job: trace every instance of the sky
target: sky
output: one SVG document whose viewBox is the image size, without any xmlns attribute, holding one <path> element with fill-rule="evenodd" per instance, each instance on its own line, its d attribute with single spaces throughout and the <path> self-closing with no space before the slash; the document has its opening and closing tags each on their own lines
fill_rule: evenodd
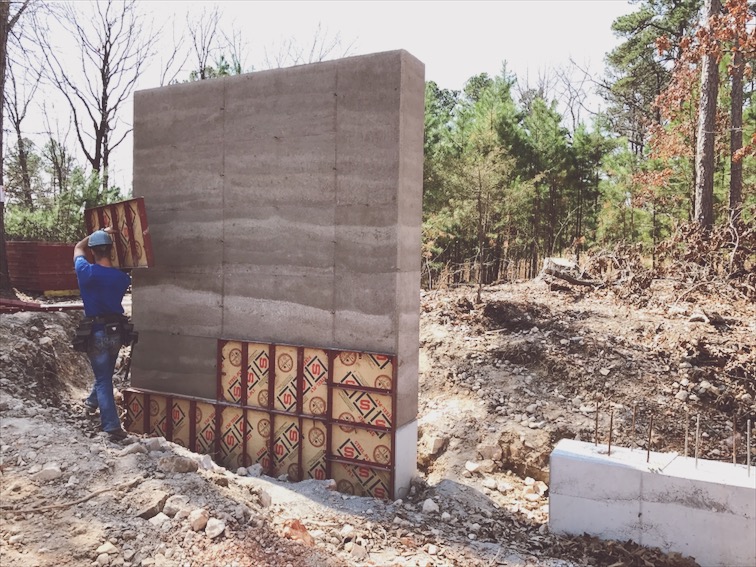
<svg viewBox="0 0 756 567">
<path fill-rule="evenodd" d="M 294 1 L 252 2 L 248 1 L 186 2 L 159 0 L 140 0 L 140 8 L 147 12 L 150 25 L 163 28 L 158 45 L 163 56 L 172 45 L 171 18 L 176 18 L 177 28 L 185 24 L 187 15 L 196 16 L 217 4 L 222 15 L 221 28 L 228 33 L 233 28 L 239 32 L 245 44 L 244 68 L 265 69 L 265 52 L 274 53 L 286 40 L 293 39 L 302 46 L 311 43 L 319 25 L 323 36 L 341 38 L 340 52 L 349 47 L 348 55 L 405 49 L 424 63 L 426 80 L 433 80 L 442 88 L 461 89 L 470 77 L 485 72 L 492 76 L 500 74 L 503 64 L 524 83 L 536 85 L 540 75 L 569 64 L 571 59 L 598 76 L 602 73 L 605 54 L 620 42 L 609 28 L 614 19 L 634 9 L 626 0 L 617 0 L 397 1 Z M 112 180 L 126 191 L 131 188 L 131 136 L 113 154 Z M 159 54 L 139 79 L 137 89 L 159 86 L 161 60 Z M 131 122 L 132 105 L 124 106 L 123 120 Z M 592 97 L 591 106 L 600 106 L 600 99 Z M 189 65 L 178 78 L 187 78 Z"/>
</svg>

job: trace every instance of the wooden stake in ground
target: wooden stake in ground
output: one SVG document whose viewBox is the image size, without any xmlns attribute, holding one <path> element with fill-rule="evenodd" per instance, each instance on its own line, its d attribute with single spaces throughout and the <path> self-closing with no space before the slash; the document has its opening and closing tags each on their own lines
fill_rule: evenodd
<svg viewBox="0 0 756 567">
<path fill-rule="evenodd" d="M 647 447 L 647 463 L 650 462 L 650 454 L 652 438 L 653 416 L 651 416 L 649 422 L 648 442 Z"/>
<path fill-rule="evenodd" d="M 685 421 L 685 425 L 684 429 L 685 433 L 684 446 L 684 457 L 688 457 L 688 448 L 689 426 L 689 412 L 686 408 Z"/>
</svg>

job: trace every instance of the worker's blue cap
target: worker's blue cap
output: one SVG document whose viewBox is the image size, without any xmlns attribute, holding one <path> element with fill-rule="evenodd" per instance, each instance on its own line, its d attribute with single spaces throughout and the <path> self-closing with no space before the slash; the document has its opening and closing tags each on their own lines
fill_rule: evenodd
<svg viewBox="0 0 756 567">
<path fill-rule="evenodd" d="M 104 245 L 112 245 L 113 242 L 109 234 L 102 230 L 98 230 L 90 235 L 88 243 L 89 247 L 92 247 Z"/>
</svg>

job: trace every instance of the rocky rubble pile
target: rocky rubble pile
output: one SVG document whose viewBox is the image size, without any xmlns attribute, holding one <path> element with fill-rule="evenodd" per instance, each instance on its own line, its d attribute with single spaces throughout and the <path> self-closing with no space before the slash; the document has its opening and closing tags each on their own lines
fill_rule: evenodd
<svg viewBox="0 0 756 567">
<path fill-rule="evenodd" d="M 78 405 L 92 377 L 85 357 L 67 347 L 78 317 L 70 313 L 17 314 L 0 319 L 0 563 L 5 567 L 96 565 L 143 566 L 358 565 L 574 567 L 578 565 L 691 566 L 691 561 L 631 544 L 554 536 L 548 532 L 548 455 L 561 437 L 594 440 L 597 413 L 600 441 L 607 438 L 609 413 L 613 411 L 615 443 L 644 445 L 648 415 L 654 415 L 653 449 L 682 451 L 685 415 L 702 414 L 702 455 L 727 458 L 732 446 L 732 430 L 753 414 L 754 378 L 748 373 L 756 347 L 756 310 L 751 306 L 703 306 L 722 315 L 724 326 L 694 319 L 695 306 L 662 301 L 631 309 L 602 290 L 579 295 L 532 282 L 485 290 L 482 304 L 473 304 L 474 293 L 463 290 L 424 293 L 421 326 L 418 477 L 404 501 L 380 501 L 339 494 L 328 481 L 292 483 L 260 476 L 258 467 L 228 471 L 165 440 L 131 437 L 128 444 L 113 444 L 97 431 L 97 420 L 88 418 Z M 631 427 L 634 408 L 637 416 L 636 431 Z"/>
</svg>

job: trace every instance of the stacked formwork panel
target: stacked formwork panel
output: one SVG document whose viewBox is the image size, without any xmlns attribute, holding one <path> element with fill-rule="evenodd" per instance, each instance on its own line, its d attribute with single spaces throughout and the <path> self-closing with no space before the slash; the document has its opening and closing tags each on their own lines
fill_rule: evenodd
<svg viewBox="0 0 756 567">
<path fill-rule="evenodd" d="M 133 319 L 141 334 L 133 360 L 131 381 L 135 388 L 183 398 L 196 398 L 282 417 L 271 425 L 271 435 L 306 437 L 325 417 L 345 415 L 352 398 L 366 404 L 391 398 L 391 431 L 393 461 L 393 498 L 405 496 L 416 464 L 424 73 L 422 63 L 402 50 L 137 92 L 135 96 L 134 182 L 148 207 L 156 267 L 133 274 Z M 290 358 L 271 387 L 271 369 L 235 385 L 234 402 L 218 394 L 218 339 L 236 340 L 248 366 L 266 347 Z M 391 389 L 353 376 L 323 384 L 323 369 L 309 368 L 305 361 L 323 357 L 333 375 L 343 362 L 335 353 L 384 353 L 394 361 Z M 336 452 L 340 446 L 344 463 L 353 455 L 375 453 L 355 437 L 340 437 L 350 425 L 330 425 L 331 473 L 337 479 Z M 217 420 L 218 427 L 228 425 L 229 435 L 242 435 L 232 428 L 239 420 L 230 409 Z M 313 447 L 301 442 L 302 459 L 318 457 Z M 379 435 L 388 436 L 377 422 L 360 426 Z M 287 473 L 292 460 L 270 465 Z"/>
<path fill-rule="evenodd" d="M 230 470 L 259 463 L 266 474 L 293 480 L 333 478 L 340 492 L 386 498 L 393 494 L 395 443 L 393 412 L 395 404 L 396 359 L 390 355 L 227 340 L 220 340 L 217 351 L 217 394 L 214 400 L 197 399 L 151 391 L 132 389 L 126 391 L 126 427 L 131 432 L 162 436 L 201 454 L 208 454 Z"/>
</svg>

